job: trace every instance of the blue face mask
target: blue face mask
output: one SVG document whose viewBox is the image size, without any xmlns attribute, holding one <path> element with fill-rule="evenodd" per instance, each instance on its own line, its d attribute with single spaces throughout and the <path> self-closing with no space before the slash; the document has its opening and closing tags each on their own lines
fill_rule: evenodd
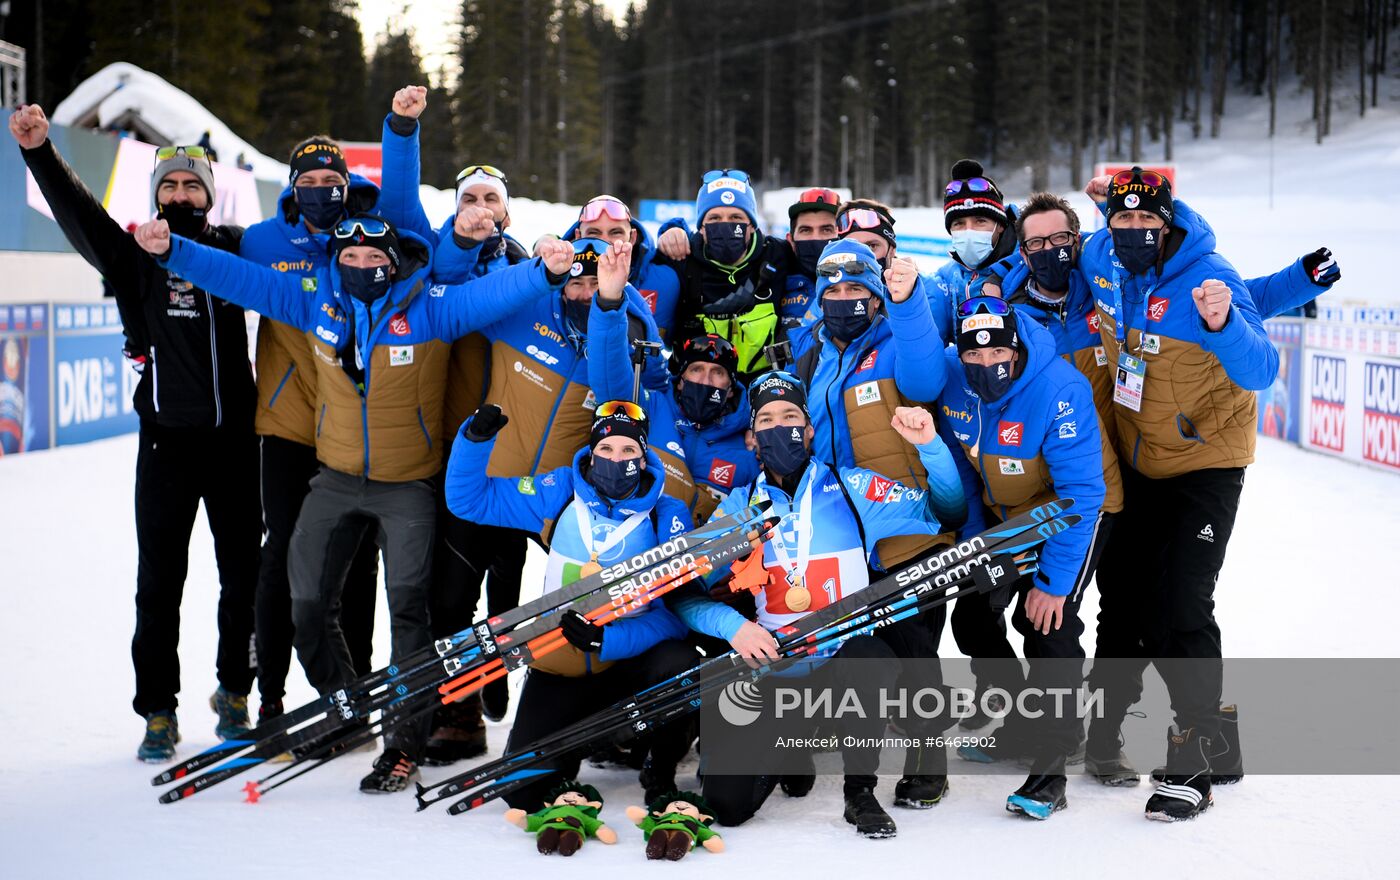
<svg viewBox="0 0 1400 880">
<path fill-rule="evenodd" d="M 719 419 L 724 413 L 727 401 L 726 389 L 687 380 L 682 380 L 677 396 L 680 407 L 686 418 L 696 425 L 707 425 Z"/>
<path fill-rule="evenodd" d="M 803 273 L 810 278 L 815 278 L 817 266 L 821 255 L 830 240 L 795 240 L 793 244 L 795 255 Z"/>
<path fill-rule="evenodd" d="M 342 289 L 352 297 L 366 304 L 372 303 L 382 297 L 388 292 L 391 282 L 388 266 L 363 267 L 365 268 L 340 265 L 339 270 Z"/>
<path fill-rule="evenodd" d="M 618 461 L 607 459 L 594 455 L 591 459 L 592 464 L 588 478 L 590 483 L 606 498 L 617 501 L 629 498 L 637 491 L 642 476 L 641 458 L 635 458 Z"/>
<path fill-rule="evenodd" d="M 744 255 L 748 246 L 746 238 L 750 227 L 748 223 L 722 223 L 704 223 L 705 237 L 705 253 L 708 258 L 718 263 L 731 266 L 736 265 Z"/>
<path fill-rule="evenodd" d="M 970 268 L 980 267 L 991 254 L 993 249 L 992 232 L 975 230 L 961 230 L 951 233 L 952 244 L 951 248 L 959 257 L 964 265 Z"/>
<path fill-rule="evenodd" d="M 345 214 L 345 187 L 337 185 L 316 187 L 304 186 L 294 187 L 299 212 L 305 221 L 320 230 L 331 229 Z"/>
<path fill-rule="evenodd" d="M 578 333 L 587 335 L 589 317 L 592 304 L 592 299 L 578 301 L 565 298 L 563 304 L 564 313 L 569 322 Z"/>
<path fill-rule="evenodd" d="M 1126 270 L 1135 275 L 1143 274 L 1153 267 L 1157 262 L 1164 229 L 1143 229 L 1113 228 L 1111 234 L 1115 254 Z"/>
<path fill-rule="evenodd" d="M 1029 269 L 1037 285 L 1041 290 L 1058 293 L 1069 290 L 1070 276 L 1075 264 L 1073 244 L 1060 247 L 1049 247 L 1030 254 L 1028 259 Z"/>
<path fill-rule="evenodd" d="M 799 473 L 805 468 L 810 458 L 805 441 L 805 428 L 801 426 L 779 426 L 756 431 L 754 435 L 758 448 L 758 455 L 763 465 L 781 477 L 785 477 Z"/>
<path fill-rule="evenodd" d="M 848 343 L 862 336 L 870 327 L 875 309 L 872 298 L 848 300 L 824 298 L 822 302 L 823 322 L 829 332 L 835 339 Z"/>
<path fill-rule="evenodd" d="M 998 400 L 1008 392 L 1013 382 L 1013 363 L 1009 361 L 996 364 L 984 365 L 963 362 L 963 369 L 967 384 L 982 401 L 992 403 Z"/>
</svg>

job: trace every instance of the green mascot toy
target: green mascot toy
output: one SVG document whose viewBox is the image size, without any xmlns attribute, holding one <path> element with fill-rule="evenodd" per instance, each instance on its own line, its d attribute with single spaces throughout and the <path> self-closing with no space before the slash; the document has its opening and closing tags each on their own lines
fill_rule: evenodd
<svg viewBox="0 0 1400 880">
<path fill-rule="evenodd" d="M 529 815 L 520 809 L 510 809 L 504 814 L 507 821 L 520 827 L 528 833 L 535 833 L 538 853 L 548 855 L 557 851 L 561 856 L 571 856 L 578 851 L 586 837 L 595 837 L 604 844 L 614 844 L 617 839 L 616 833 L 598 817 L 604 800 L 595 787 L 575 780 L 569 780 L 552 789 L 543 809 Z"/>
<path fill-rule="evenodd" d="M 642 830 L 647 841 L 645 850 L 648 860 L 666 859 L 674 861 L 682 858 L 694 848 L 697 842 L 712 854 L 724 851 L 724 844 L 720 836 L 710 827 L 714 820 L 703 797 L 695 793 L 686 791 L 674 791 L 656 798 L 646 809 L 638 806 L 629 806 L 626 811 L 628 818 Z"/>
</svg>

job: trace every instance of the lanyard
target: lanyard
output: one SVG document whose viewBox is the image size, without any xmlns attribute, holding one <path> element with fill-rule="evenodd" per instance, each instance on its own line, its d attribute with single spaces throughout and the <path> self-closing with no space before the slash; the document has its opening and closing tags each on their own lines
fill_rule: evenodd
<svg viewBox="0 0 1400 880">
<path fill-rule="evenodd" d="M 1115 337 L 1120 349 L 1128 348 L 1125 344 L 1130 326 L 1130 317 L 1122 290 L 1123 284 L 1123 277 L 1115 271 L 1115 282 L 1113 286 L 1115 307 L 1118 319 L 1115 323 Z M 1154 282 L 1143 294 L 1142 301 L 1146 308 L 1152 294 L 1160 282 Z M 1134 354 L 1140 357 L 1142 353 L 1146 335 L 1144 327 L 1140 334 L 1139 341 Z"/>
<path fill-rule="evenodd" d="M 580 567 L 582 576 L 588 576 L 601 570 L 602 566 L 598 562 L 599 557 L 619 544 L 644 520 L 648 518 L 650 511 L 639 511 L 629 516 L 620 527 L 616 528 L 601 545 L 595 545 L 592 535 L 592 512 L 582 500 L 575 496 L 574 506 L 576 514 L 575 519 L 584 548 L 589 554 L 589 562 Z"/>
<path fill-rule="evenodd" d="M 794 511 L 794 526 L 793 530 L 797 537 L 797 557 L 794 562 L 780 528 L 769 543 L 780 566 L 784 569 L 784 575 L 791 587 L 801 589 L 810 558 L 811 542 L 814 532 L 811 513 L 811 504 L 815 479 L 809 474 L 807 478 L 807 484 Z M 763 484 L 767 485 L 767 475 L 763 474 Z M 766 493 L 760 493 L 766 498 Z"/>
</svg>

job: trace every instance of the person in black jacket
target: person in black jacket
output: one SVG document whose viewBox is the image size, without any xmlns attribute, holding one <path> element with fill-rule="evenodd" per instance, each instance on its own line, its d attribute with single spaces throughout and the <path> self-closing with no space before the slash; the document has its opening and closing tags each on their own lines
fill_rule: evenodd
<svg viewBox="0 0 1400 880">
<path fill-rule="evenodd" d="M 147 720 L 138 758 L 153 763 L 172 759 L 179 736 L 175 713 L 179 686 L 179 610 L 188 564 L 188 545 L 199 503 L 202 499 L 213 537 L 221 587 L 218 611 L 217 689 L 209 702 L 218 715 L 217 733 L 223 738 L 235 737 L 248 729 L 247 698 L 254 676 L 250 653 L 261 534 L 257 444 L 253 429 L 255 393 L 243 310 L 165 271 L 110 216 L 48 141 L 48 122 L 40 106 L 28 104 L 10 116 L 9 126 L 27 165 L 69 242 L 112 286 L 125 324 L 128 338 L 145 348 L 131 354 L 146 361 L 133 398 L 140 421 L 135 493 L 138 564 L 135 632 L 131 648 L 137 688 L 132 707 Z M 211 162 L 199 146 L 160 149 L 151 184 L 156 211 L 173 229 L 212 247 L 237 253 L 242 232 L 240 227 L 210 225 L 206 219 L 215 195 Z"/>
</svg>

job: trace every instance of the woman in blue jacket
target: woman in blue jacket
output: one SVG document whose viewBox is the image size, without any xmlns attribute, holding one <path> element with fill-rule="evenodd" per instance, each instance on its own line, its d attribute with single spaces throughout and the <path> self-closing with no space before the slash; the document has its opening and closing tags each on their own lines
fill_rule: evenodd
<svg viewBox="0 0 1400 880">
<path fill-rule="evenodd" d="M 462 519 L 537 532 L 549 550 L 543 589 L 546 594 L 691 529 L 690 513 L 681 502 L 662 494 L 662 463 L 648 447 L 648 418 L 638 405 L 623 400 L 599 403 L 587 446 L 577 452 L 572 464 L 532 477 L 488 477 L 486 468 L 498 433 L 509 419 L 495 404 L 485 405 L 463 425 L 446 471 L 446 497 L 451 511 Z M 512 752 L 646 687 L 691 668 L 700 655 L 682 639 L 689 630 L 659 599 L 600 628 L 575 610 L 562 611 L 561 627 L 568 645 L 531 663 L 506 749 Z M 641 781 L 650 799 L 674 788 L 675 767 L 690 746 L 685 726 L 669 726 L 656 731 L 650 737 L 651 759 Z M 552 786 L 577 774 L 581 756 L 575 755 L 554 765 L 554 772 L 505 797 L 512 807 L 534 809 Z"/>
</svg>

